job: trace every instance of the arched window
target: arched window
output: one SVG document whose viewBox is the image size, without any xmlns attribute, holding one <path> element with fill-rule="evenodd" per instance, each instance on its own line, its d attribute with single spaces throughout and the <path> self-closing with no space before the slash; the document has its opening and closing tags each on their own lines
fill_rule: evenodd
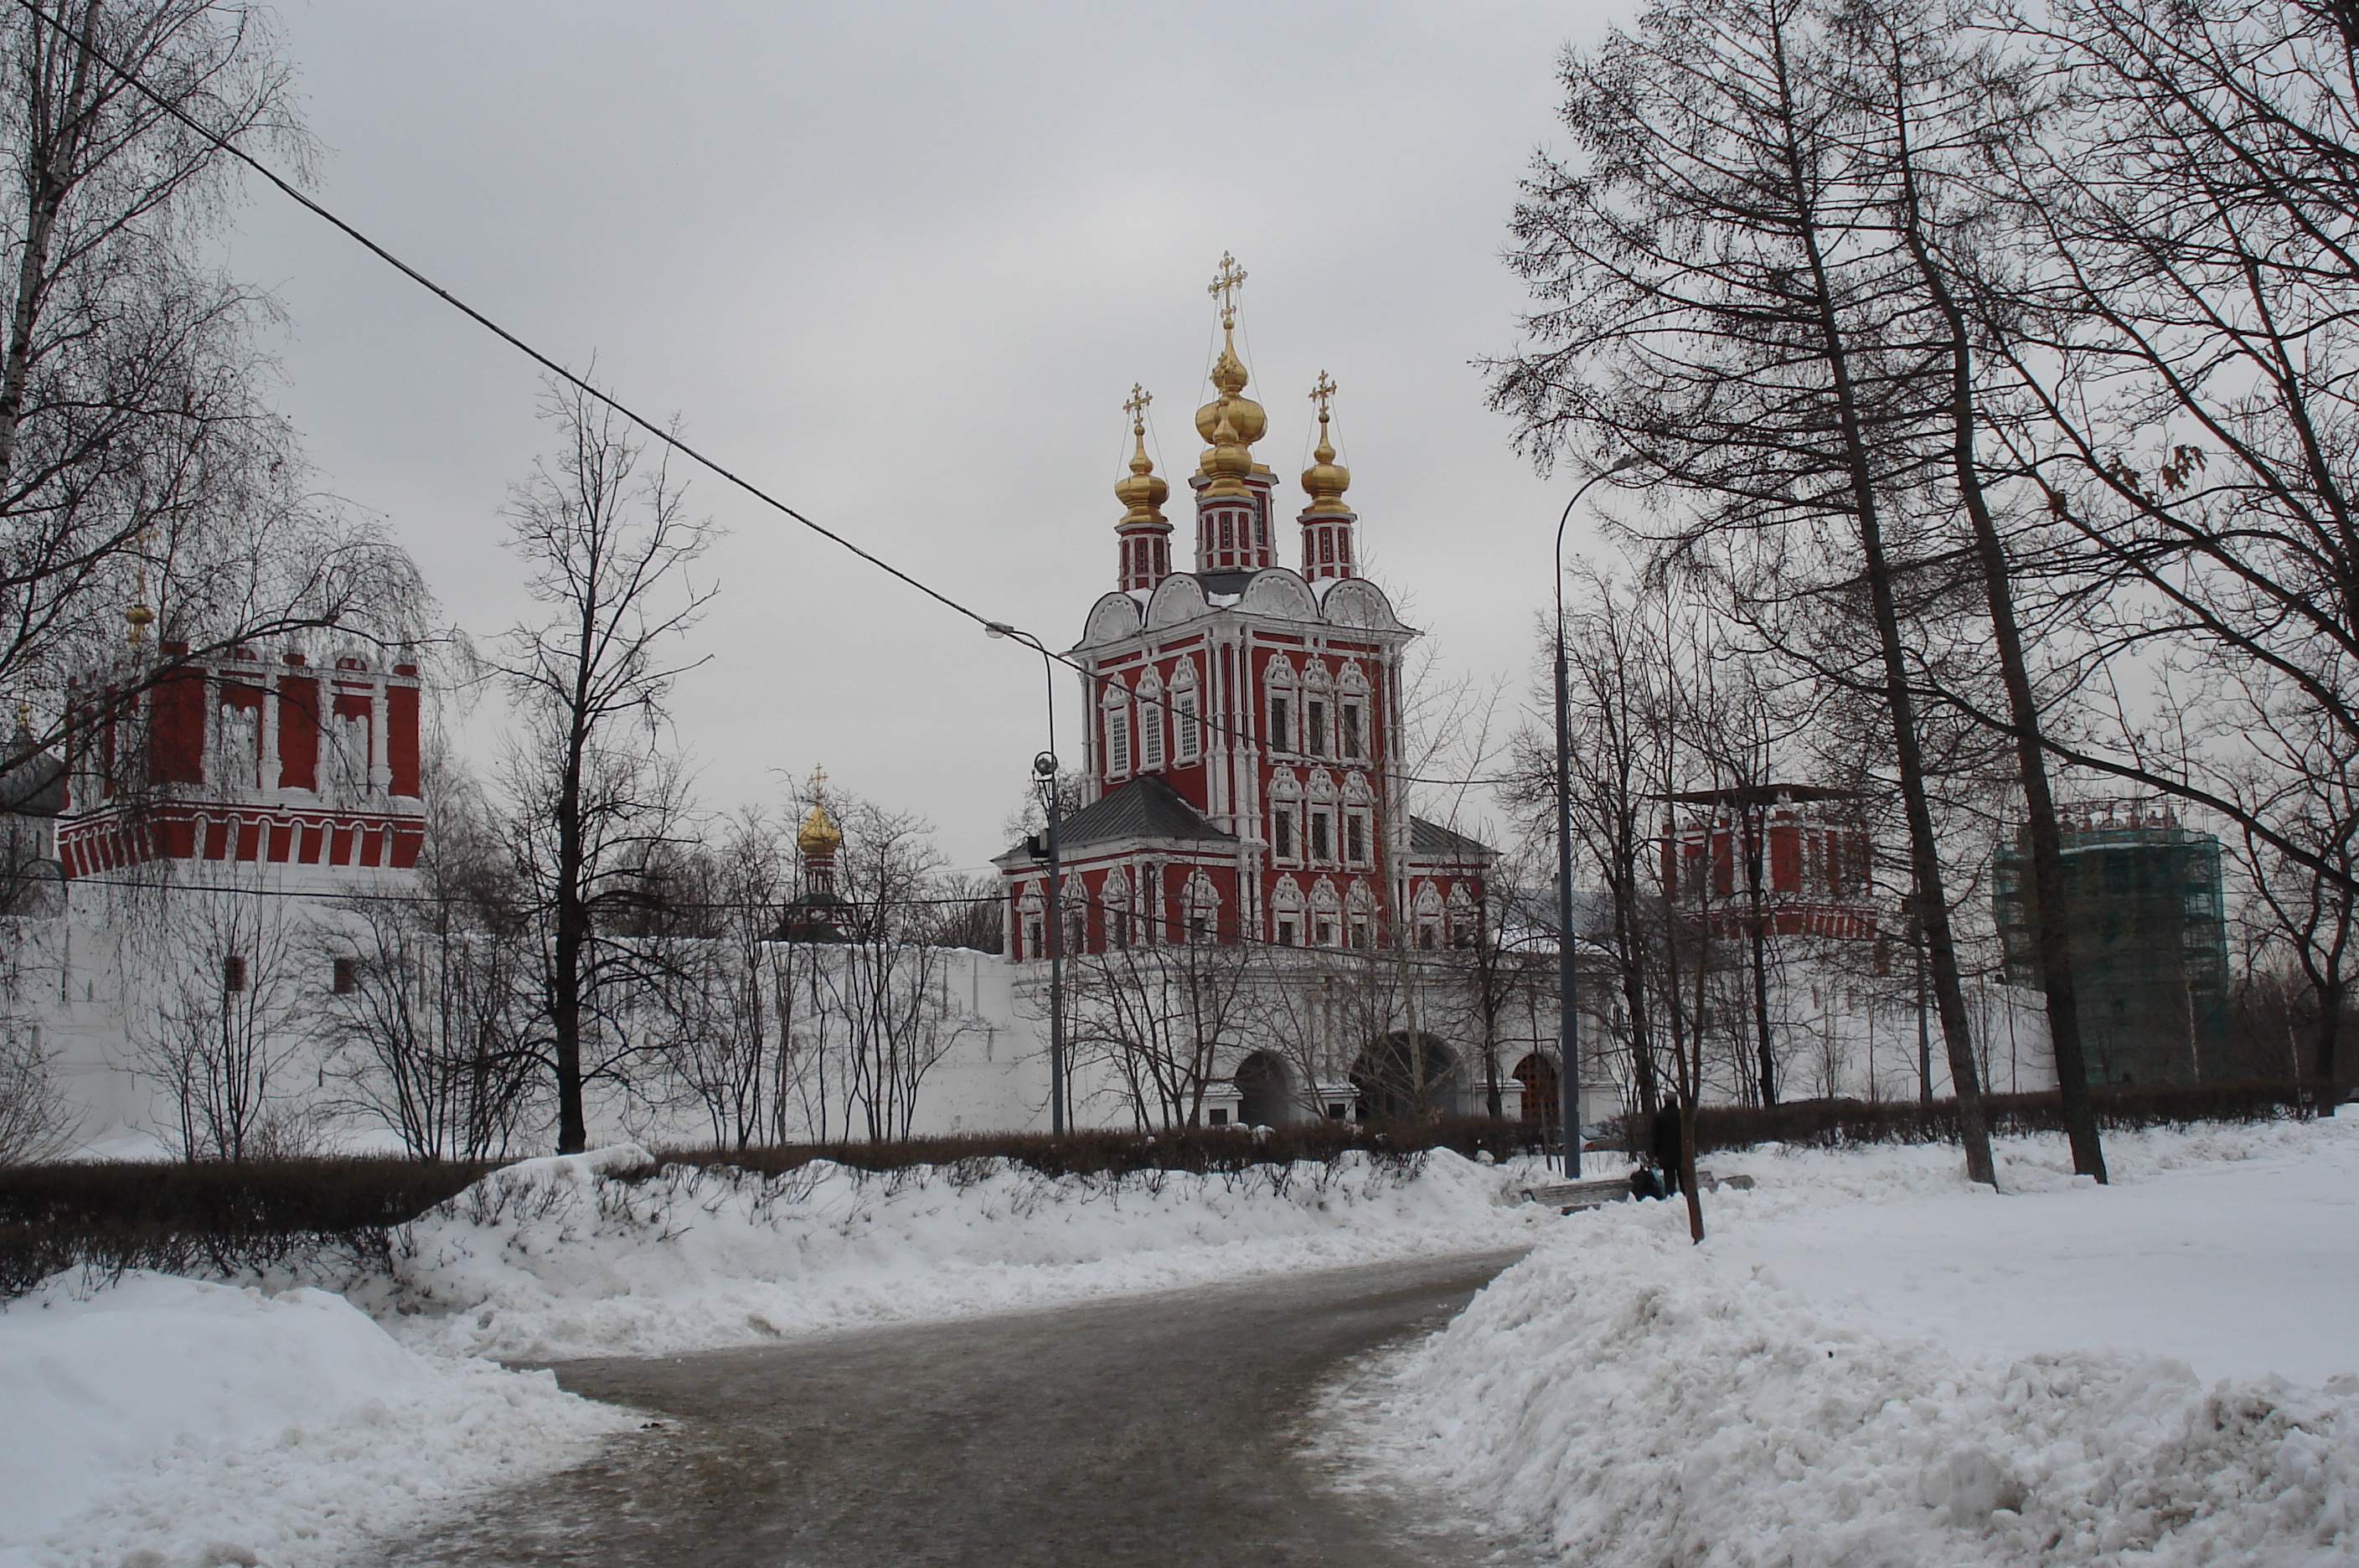
<svg viewBox="0 0 2359 1568">
<path fill-rule="evenodd" d="M 1293 877 L 1280 877 L 1274 890 L 1272 898 L 1273 923 L 1273 939 L 1277 945 L 1289 947 L 1300 944 L 1305 937 L 1305 903 L 1301 888 Z"/>
<path fill-rule="evenodd" d="M 1174 673 L 1172 701 L 1175 726 L 1175 747 L 1178 760 L 1183 763 L 1194 762 L 1201 756 L 1202 741 L 1195 665 L 1192 658 L 1182 661 Z"/>
<path fill-rule="evenodd" d="M 1420 950 L 1432 951 L 1440 947 L 1444 907 L 1440 897 L 1430 882 L 1423 886 L 1415 901 L 1416 944 Z"/>
<path fill-rule="evenodd" d="M 1108 872 L 1102 885 L 1099 898 L 1107 943 L 1114 947 L 1126 947 L 1132 940 L 1131 887 L 1129 877 L 1123 867 L 1117 866 Z"/>
<path fill-rule="evenodd" d="M 1137 741 L 1140 772 L 1158 771 L 1164 765 L 1166 731 L 1165 708 L 1161 701 L 1161 686 L 1150 670 L 1137 687 Z"/>
<path fill-rule="evenodd" d="M 1131 735 L 1128 691 L 1118 679 L 1108 682 L 1102 701 L 1103 706 L 1105 773 L 1108 779 L 1120 779 L 1131 772 Z"/>
<path fill-rule="evenodd" d="M 1375 944 L 1376 902 L 1364 884 L 1353 883 L 1346 900 L 1347 938 L 1350 947 L 1367 950 Z"/>
<path fill-rule="evenodd" d="M 1190 942 L 1208 942 L 1216 940 L 1219 928 L 1220 898 L 1217 889 L 1208 876 L 1199 869 L 1190 878 L 1183 898 L 1184 939 Z"/>
<path fill-rule="evenodd" d="M 1016 903 L 1016 950 L 1013 956 L 1018 959 L 1039 959 L 1047 956 L 1044 920 L 1045 902 L 1042 891 L 1043 884 L 1027 881 Z"/>
<path fill-rule="evenodd" d="M 1447 907 L 1452 944 L 1461 947 L 1473 946 L 1479 934 L 1478 911 L 1467 884 L 1460 882 L 1451 886 L 1448 897 Z"/>
<path fill-rule="evenodd" d="M 1342 905 L 1332 880 L 1321 877 L 1313 887 L 1310 904 L 1310 941 L 1314 946 L 1331 947 L 1338 943 Z"/>
<path fill-rule="evenodd" d="M 1288 657 L 1282 653 L 1272 656 L 1265 669 L 1264 680 L 1266 691 L 1266 721 L 1263 736 L 1270 752 L 1286 753 L 1295 749 L 1297 723 L 1299 715 L 1295 670 Z"/>
</svg>

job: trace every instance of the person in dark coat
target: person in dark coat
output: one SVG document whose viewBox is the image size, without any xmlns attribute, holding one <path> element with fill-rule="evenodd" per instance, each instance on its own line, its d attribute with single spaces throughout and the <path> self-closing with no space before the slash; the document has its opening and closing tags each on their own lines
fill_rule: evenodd
<svg viewBox="0 0 2359 1568">
<path fill-rule="evenodd" d="M 1680 1108 L 1676 1101 L 1665 1103 L 1653 1116 L 1651 1127 L 1650 1152 L 1658 1173 L 1663 1196 L 1669 1197 L 1680 1190 L 1682 1132 Z"/>
</svg>

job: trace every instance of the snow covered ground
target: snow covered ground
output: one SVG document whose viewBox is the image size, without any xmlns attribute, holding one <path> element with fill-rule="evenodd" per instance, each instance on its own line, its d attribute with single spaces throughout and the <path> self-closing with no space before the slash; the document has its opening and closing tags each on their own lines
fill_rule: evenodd
<svg viewBox="0 0 2359 1568">
<path fill-rule="evenodd" d="M 67 1274 L 0 1314 L 0 1568 L 72 1563 L 132 1568 L 330 1563 L 367 1536 L 398 1529 L 465 1489 L 555 1469 L 582 1455 L 595 1436 L 636 1424 L 636 1416 L 562 1394 L 549 1373 L 515 1374 L 481 1361 L 412 1353 L 339 1296 L 320 1290 L 261 1291 L 152 1274 L 135 1274 L 95 1292 L 78 1291 Z"/>
<path fill-rule="evenodd" d="M 2110 1137 L 2108 1189 L 2073 1179 L 2060 1139 L 2010 1140 L 2001 1147 L 2004 1197 L 1967 1187 L 1951 1149 L 1906 1149 L 1714 1156 L 1712 1167 L 1755 1175 L 1756 1191 L 1707 1195 L 1708 1241 L 1689 1247 L 1681 1204 L 1621 1205 L 1558 1221 L 1541 1249 L 1500 1278 L 1443 1334 L 1371 1369 L 1334 1397 L 1338 1440 L 1371 1486 L 1404 1477 L 1450 1491 L 1509 1542 L 1502 1560 L 1615 1564 L 2347 1563 L 2359 1562 L 2359 1120 Z"/>
<path fill-rule="evenodd" d="M 962 1316 L 1280 1272 L 1533 1244 L 1554 1214 L 1507 1201 L 1536 1168 L 1480 1165 L 1442 1150 L 1423 1158 L 1411 1177 L 1353 1152 L 1328 1165 L 1261 1166 L 1233 1176 L 1157 1171 L 1123 1176 L 1049 1178 L 1004 1161 L 873 1174 L 822 1161 L 774 1179 L 677 1166 L 637 1184 L 598 1176 L 594 1165 L 629 1160 L 629 1150 L 512 1165 L 416 1224 L 398 1240 L 391 1279 L 360 1282 L 352 1293 L 411 1346 L 515 1359 L 674 1353 L 876 1323 Z"/>
<path fill-rule="evenodd" d="M 481 1359 L 676 1352 L 877 1323 L 949 1317 L 1246 1276 L 1532 1242 L 1553 1214 L 1507 1202 L 1524 1172 L 1437 1153 L 1408 1173 L 1358 1157 L 1205 1178 L 1169 1172 L 1056 1181 L 1000 1163 L 873 1175 L 825 1164 L 769 1180 L 681 1168 L 634 1183 L 607 1174 L 647 1160 L 626 1147 L 505 1167 L 397 1236 L 393 1274 L 338 1277 L 331 1260 L 259 1290 L 143 1274 L 93 1290 L 69 1274 L 0 1310 L 0 1568 L 214 1568 L 223 1563 L 324 1564 L 477 1488 L 561 1467 L 638 1417 L 563 1395 L 549 1373 L 514 1374 Z"/>
</svg>

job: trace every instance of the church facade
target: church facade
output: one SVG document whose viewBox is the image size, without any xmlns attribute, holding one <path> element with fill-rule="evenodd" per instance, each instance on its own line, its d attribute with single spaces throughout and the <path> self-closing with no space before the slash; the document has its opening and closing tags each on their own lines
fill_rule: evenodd
<svg viewBox="0 0 2359 1568">
<path fill-rule="evenodd" d="M 1192 421 L 1205 446 L 1192 476 L 1192 541 L 1176 564 L 1167 482 L 1155 473 L 1145 444 L 1147 396 L 1134 388 L 1131 472 L 1115 485 L 1115 585 L 1092 606 L 1068 660 L 1079 669 L 1087 723 L 1081 808 L 1060 822 L 1058 898 L 1064 930 L 1050 929 L 1049 866 L 1037 842 L 997 859 L 1007 887 L 1006 953 L 1020 965 L 1060 955 L 1103 969 L 1113 955 L 1173 946 L 1236 950 L 1257 973 L 1245 989 L 1376 989 L 1388 998 L 1321 1052 L 1303 1050 L 1299 1008 L 1260 1007 L 1210 1063 L 1212 1120 L 1250 1112 L 1256 1083 L 1279 1073 L 1288 1083 L 1280 1117 L 1408 1109 L 1402 1094 L 1370 1088 L 1412 1058 L 1408 1103 L 1426 1110 L 1481 1110 L 1501 1079 L 1511 1115 L 1520 1089 L 1509 1070 L 1529 1049 L 1479 1072 L 1464 1035 L 1460 953 L 1484 940 L 1485 881 L 1497 855 L 1478 841 L 1411 814 L 1403 763 L 1404 653 L 1417 635 L 1359 567 L 1358 517 L 1343 499 L 1351 481 L 1329 437 L 1334 386 L 1322 375 L 1310 393 L 1321 433 L 1292 517 L 1277 475 L 1254 454 L 1269 424 L 1234 348 L 1234 264 L 1216 279 L 1224 343 L 1210 375 L 1213 394 Z"/>
</svg>

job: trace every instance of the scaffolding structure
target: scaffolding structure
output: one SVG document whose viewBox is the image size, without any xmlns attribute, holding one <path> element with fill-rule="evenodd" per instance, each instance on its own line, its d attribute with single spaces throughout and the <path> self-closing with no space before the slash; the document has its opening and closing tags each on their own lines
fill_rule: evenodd
<svg viewBox="0 0 2359 1568">
<path fill-rule="evenodd" d="M 2060 808 L 2067 925 L 2082 1044 L 2092 1083 L 2191 1083 L 2217 1073 L 2225 1059 L 2229 968 L 2220 842 L 2215 835 L 2185 827 L 2168 807 L 2149 800 L 2079 802 Z M 2021 834 L 1995 856 L 1995 907 L 2009 985 L 2037 988 L 2043 984 L 2033 927 L 2036 900 L 2027 836 Z"/>
</svg>

